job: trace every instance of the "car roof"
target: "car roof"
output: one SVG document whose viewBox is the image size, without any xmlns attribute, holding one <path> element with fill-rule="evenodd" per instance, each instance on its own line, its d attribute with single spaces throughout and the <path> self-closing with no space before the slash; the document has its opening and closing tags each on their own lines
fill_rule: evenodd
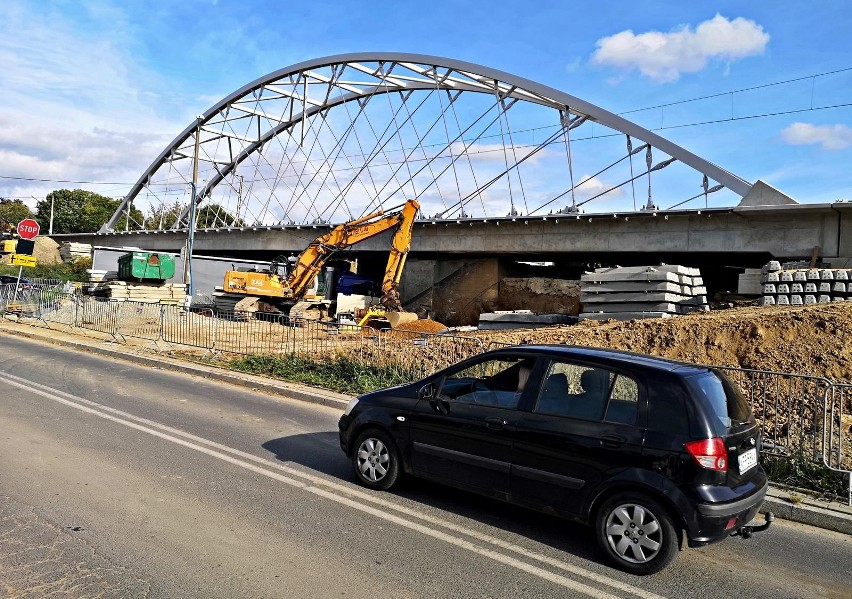
<svg viewBox="0 0 852 599">
<path fill-rule="evenodd" d="M 582 346 L 537 344 L 536 345 L 522 345 L 506 347 L 494 351 L 501 352 L 507 351 L 517 355 L 533 354 L 538 355 L 544 354 L 554 357 L 588 359 L 610 364 L 676 373 L 682 376 L 688 376 L 694 374 L 706 373 L 711 367 L 633 352 Z"/>
</svg>

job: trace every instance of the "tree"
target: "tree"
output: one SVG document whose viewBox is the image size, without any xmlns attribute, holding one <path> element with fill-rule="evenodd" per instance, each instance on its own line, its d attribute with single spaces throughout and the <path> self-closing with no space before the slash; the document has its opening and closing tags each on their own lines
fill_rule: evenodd
<svg viewBox="0 0 852 599">
<path fill-rule="evenodd" d="M 0 198 L 0 221 L 5 221 L 6 225 L 11 225 L 13 231 L 16 224 L 26 218 L 32 218 L 33 214 L 29 207 L 20 200 L 16 199 L 12 200 L 8 199 Z"/>
<path fill-rule="evenodd" d="M 172 228 L 183 210 L 183 206 L 180 202 L 176 201 L 170 205 L 163 203 L 156 207 L 150 206 L 146 220 L 146 229 L 151 230 L 163 230 Z"/>
<path fill-rule="evenodd" d="M 51 205 L 53 206 L 53 233 L 95 233 L 105 224 L 120 205 L 121 201 L 80 189 L 74 190 L 61 189 L 50 193 L 45 200 L 39 201 L 36 206 L 36 219 L 43 225 L 50 223 Z M 144 217 L 142 213 L 130 204 L 130 230 L 139 230 Z M 115 230 L 126 230 L 127 213 L 125 212 L 116 224 Z"/>
<path fill-rule="evenodd" d="M 196 216 L 196 228 L 237 227 L 245 226 L 244 221 L 236 217 L 221 205 L 217 203 L 209 203 L 197 207 Z"/>
</svg>

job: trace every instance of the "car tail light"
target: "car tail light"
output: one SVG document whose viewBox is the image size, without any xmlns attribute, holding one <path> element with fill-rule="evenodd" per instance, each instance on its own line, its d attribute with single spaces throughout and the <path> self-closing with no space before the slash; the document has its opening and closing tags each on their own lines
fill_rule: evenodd
<svg viewBox="0 0 852 599">
<path fill-rule="evenodd" d="M 706 469 L 717 471 L 726 472 L 728 468 L 728 454 L 723 439 L 715 438 L 689 442 L 684 445 L 686 449 L 700 466 Z"/>
</svg>

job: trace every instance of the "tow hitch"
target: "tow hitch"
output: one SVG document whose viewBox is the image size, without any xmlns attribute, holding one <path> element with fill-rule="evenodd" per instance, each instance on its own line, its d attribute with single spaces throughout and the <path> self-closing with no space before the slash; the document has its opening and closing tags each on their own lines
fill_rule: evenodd
<svg viewBox="0 0 852 599">
<path fill-rule="evenodd" d="M 745 539 L 750 538 L 755 533 L 767 530 L 775 519 L 773 512 L 769 511 L 765 515 L 765 522 L 763 525 L 755 526 L 744 526 L 739 528 L 729 536 L 740 536 Z"/>
</svg>

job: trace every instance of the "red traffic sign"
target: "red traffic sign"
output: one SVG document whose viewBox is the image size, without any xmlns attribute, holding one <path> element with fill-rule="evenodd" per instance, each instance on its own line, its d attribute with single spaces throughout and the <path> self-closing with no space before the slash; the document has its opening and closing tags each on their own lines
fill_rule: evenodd
<svg viewBox="0 0 852 599">
<path fill-rule="evenodd" d="M 35 220 L 27 218 L 21 221 L 17 226 L 17 232 L 20 238 L 27 240 L 31 240 L 38 236 L 40 229 L 39 225 Z"/>
</svg>

